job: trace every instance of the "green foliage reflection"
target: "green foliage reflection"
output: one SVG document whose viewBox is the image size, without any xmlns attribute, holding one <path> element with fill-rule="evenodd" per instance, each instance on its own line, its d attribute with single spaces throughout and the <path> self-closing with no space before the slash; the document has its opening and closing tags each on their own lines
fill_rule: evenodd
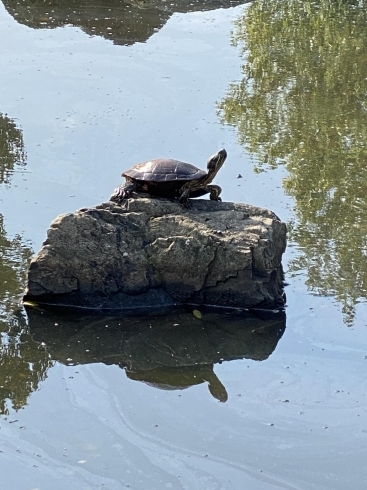
<svg viewBox="0 0 367 490">
<path fill-rule="evenodd" d="M 44 379 L 47 369 L 51 363 L 48 353 L 39 348 L 38 344 L 31 339 L 25 317 L 19 310 L 19 302 L 23 292 L 26 272 L 32 251 L 27 243 L 19 236 L 10 239 L 6 234 L 1 213 L 0 216 L 0 344 L 0 414 L 9 414 L 9 405 L 16 409 L 22 408 L 31 392 L 37 389 L 39 381 Z"/>
<path fill-rule="evenodd" d="M 31 340 L 24 315 L 19 310 L 19 303 L 23 292 L 26 274 L 32 251 L 28 243 L 19 235 L 12 238 L 8 237 L 5 229 L 3 217 L 0 213 L 0 414 L 8 414 L 10 405 L 17 410 L 26 404 L 29 394 L 38 387 L 39 381 L 45 377 L 46 370 L 50 364 L 49 355 L 43 349 L 39 349 L 39 345 Z M 0 114 L 0 184 L 10 185 L 11 178 L 16 165 L 26 165 L 22 132 L 9 117 Z"/>
<path fill-rule="evenodd" d="M 0 213 L 0 275 L 1 279 L 0 284 L 0 319 L 6 319 L 7 315 L 11 314 L 17 306 L 23 293 L 27 269 L 32 253 L 30 246 L 24 241 L 22 237 L 18 235 L 11 239 L 7 236 L 3 221 L 3 217 Z"/>
<path fill-rule="evenodd" d="M 6 319 L 6 315 L 11 314 L 23 291 L 26 271 L 32 253 L 30 248 L 19 235 L 11 239 L 7 235 L 5 229 L 3 216 L 0 213 L 0 320 Z M 26 165 L 26 159 L 22 132 L 9 117 L 0 113 L 0 184 L 10 185 L 11 177 L 14 171 L 16 165 Z"/>
<path fill-rule="evenodd" d="M 1 335 L 0 350 L 0 414 L 9 414 L 10 406 L 17 410 L 26 405 L 29 395 L 38 388 L 40 382 L 45 379 L 48 368 L 52 366 L 53 363 L 48 353 L 42 346 L 33 341 L 27 327 L 25 317 L 19 312 L 8 317 L 6 333 L 3 331 Z M 4 322 L 0 319 L 0 329 L 4 330 Z"/>
<path fill-rule="evenodd" d="M 4 183 L 6 184 L 10 184 L 10 178 L 14 170 L 16 164 L 24 166 L 26 163 L 23 139 L 22 132 L 16 125 L 12 119 L 0 113 L 0 184 Z"/>
<path fill-rule="evenodd" d="M 356 303 L 367 296 L 367 241 L 365 223 L 367 208 L 367 35 L 367 2 L 332 0 L 306 1 L 260 0 L 254 2 L 236 23 L 233 44 L 239 47 L 245 60 L 242 81 L 231 84 L 225 97 L 219 105 L 222 121 L 238 128 L 239 141 L 258 157 L 257 172 L 268 166 L 274 168 L 280 164 L 286 165 L 289 175 L 284 184 L 286 190 L 296 201 L 296 221 L 290 228 L 290 237 L 300 245 L 303 253 L 291 263 L 291 271 L 307 270 L 309 290 L 321 295 L 333 294 L 341 302 L 346 322 L 352 324 Z"/>
</svg>

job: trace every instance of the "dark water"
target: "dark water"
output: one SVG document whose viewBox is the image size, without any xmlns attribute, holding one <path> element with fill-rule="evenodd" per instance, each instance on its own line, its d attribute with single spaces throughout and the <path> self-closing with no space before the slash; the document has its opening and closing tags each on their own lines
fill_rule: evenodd
<svg viewBox="0 0 367 490">
<path fill-rule="evenodd" d="M 364 489 L 367 476 L 365 464 L 367 435 L 366 382 L 367 177 L 366 172 L 367 4 L 353 1 L 255 1 L 245 6 L 239 1 L 172 2 L 136 1 L 4 2 L 0 3 L 0 441 L 0 489 L 198 489 Z M 222 314 L 202 310 L 200 318 L 189 310 L 145 317 L 95 317 L 20 307 L 28 261 L 40 247 L 51 220 L 59 214 L 99 203 L 109 197 L 122 171 L 136 162 L 165 155 L 204 167 L 207 157 L 223 146 L 230 156 L 217 178 L 225 200 L 241 201 L 271 208 L 289 225 L 289 244 L 285 257 L 288 306 L 284 314 Z"/>
</svg>

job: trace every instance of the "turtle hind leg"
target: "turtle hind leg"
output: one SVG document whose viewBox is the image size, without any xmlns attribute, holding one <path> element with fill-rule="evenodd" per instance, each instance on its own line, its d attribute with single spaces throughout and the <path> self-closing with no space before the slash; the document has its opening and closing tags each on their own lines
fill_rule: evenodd
<svg viewBox="0 0 367 490">
<path fill-rule="evenodd" d="M 208 185 L 206 188 L 207 190 L 210 194 L 210 200 L 218 201 L 222 201 L 222 200 L 219 196 L 222 191 L 221 187 L 216 185 Z"/>
<path fill-rule="evenodd" d="M 131 181 L 128 181 L 123 184 L 119 185 L 114 191 L 112 195 L 110 196 L 109 200 L 115 202 L 119 204 L 124 200 L 130 197 L 131 193 L 135 191 L 137 189 L 137 185 L 136 183 Z"/>
</svg>

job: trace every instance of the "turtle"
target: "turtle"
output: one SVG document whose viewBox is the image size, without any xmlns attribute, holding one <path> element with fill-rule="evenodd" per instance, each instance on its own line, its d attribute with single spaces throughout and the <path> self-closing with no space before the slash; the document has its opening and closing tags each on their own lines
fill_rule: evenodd
<svg viewBox="0 0 367 490">
<path fill-rule="evenodd" d="M 191 164 L 176 160 L 160 158 L 151 160 L 134 165 L 132 168 L 122 173 L 125 178 L 125 182 L 116 188 L 109 200 L 120 204 L 134 192 L 147 192 L 153 195 L 171 198 L 178 198 L 179 202 L 183 207 L 189 208 L 193 205 L 189 200 L 190 197 L 199 197 L 209 193 L 211 200 L 217 201 L 221 201 L 220 194 L 222 190 L 219 186 L 210 184 L 223 164 L 227 157 L 227 153 L 225 149 L 221 149 L 217 153 L 210 157 L 207 163 L 207 172 L 198 168 Z"/>
</svg>

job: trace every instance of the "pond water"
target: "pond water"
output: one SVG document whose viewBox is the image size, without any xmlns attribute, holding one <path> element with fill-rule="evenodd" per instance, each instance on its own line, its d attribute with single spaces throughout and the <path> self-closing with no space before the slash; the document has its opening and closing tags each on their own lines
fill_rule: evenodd
<svg viewBox="0 0 367 490">
<path fill-rule="evenodd" d="M 366 2 L 349 1 L 231 1 L 125 1 L 121 0 L 57 2 L 1 0 L 0 5 L 0 431 L 0 490 L 131 489 L 243 490 L 297 489 L 362 490 L 366 486 L 367 426 L 366 399 L 367 336 L 367 165 L 367 69 Z M 203 309 L 201 319 L 186 310 L 148 317 L 94 317 L 22 308 L 20 301 L 29 258 L 40 249 L 50 222 L 58 215 L 107 200 L 125 168 L 152 157 L 169 156 L 205 167 L 206 159 L 223 146 L 229 157 L 215 180 L 223 187 L 223 200 L 246 202 L 272 209 L 288 224 L 289 241 L 284 260 L 287 284 L 287 307 L 284 313 L 220 315 Z"/>
</svg>

